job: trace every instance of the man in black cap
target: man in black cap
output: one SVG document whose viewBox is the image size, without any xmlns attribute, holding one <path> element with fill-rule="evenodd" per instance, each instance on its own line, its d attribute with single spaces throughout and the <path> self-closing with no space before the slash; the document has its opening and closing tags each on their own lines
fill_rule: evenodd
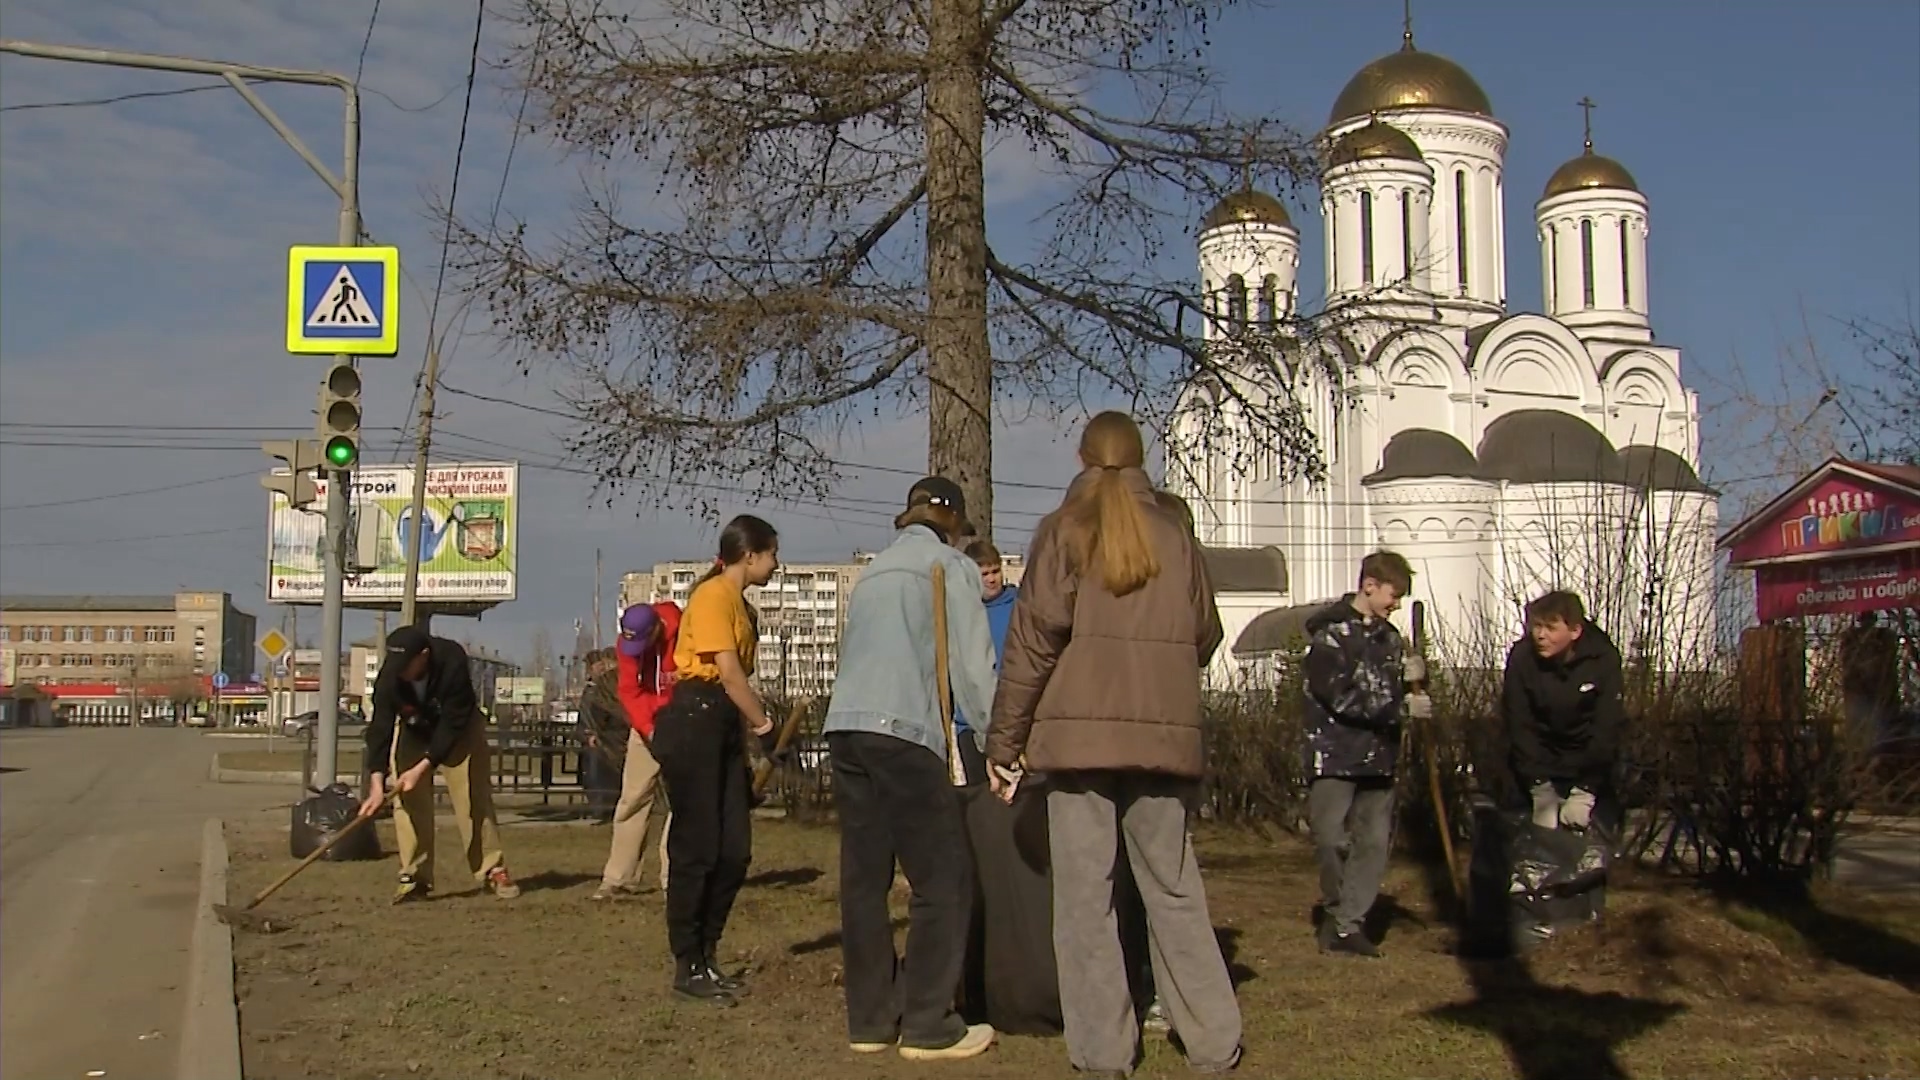
<svg viewBox="0 0 1920 1080">
<path fill-rule="evenodd" d="M 957 548 L 973 532 L 960 488 L 945 478 L 928 477 L 912 485 L 894 542 L 865 566 L 849 603 L 836 683 L 824 725 L 841 832 L 840 885 L 843 965 L 850 1047 L 857 1054 L 897 1050 L 907 1060 L 961 1060 L 987 1051 L 996 1039 L 990 1024 L 968 1024 L 953 1007 L 964 969 L 973 890 L 970 854 L 958 789 L 967 779 L 950 712 L 942 711 L 936 672 L 945 666 L 954 704 L 969 717 L 989 716 L 995 685 L 994 650 L 975 563 Z M 888 897 L 897 863 L 913 890 L 906 958 L 897 958 Z M 936 653 L 935 612 L 943 612 L 948 651 L 944 666 Z"/>
<path fill-rule="evenodd" d="M 465 649 L 458 643 L 410 626 L 398 629 L 387 637 L 385 658 L 374 685 L 372 719 L 366 732 L 366 760 L 371 775 L 361 814 L 373 814 L 385 799 L 388 776 L 400 796 L 394 814 L 401 872 L 393 903 L 423 898 L 432 892 L 434 840 L 433 772 L 440 769 L 463 840 L 468 865 L 476 880 L 501 899 L 515 898 L 520 891 L 505 866 L 491 793 L 485 719 L 480 713 Z"/>
</svg>

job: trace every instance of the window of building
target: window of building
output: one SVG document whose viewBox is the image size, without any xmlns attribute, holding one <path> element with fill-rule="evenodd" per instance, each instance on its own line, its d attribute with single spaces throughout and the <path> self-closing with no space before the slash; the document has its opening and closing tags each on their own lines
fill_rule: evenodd
<svg viewBox="0 0 1920 1080">
<path fill-rule="evenodd" d="M 149 644 L 158 643 L 160 640 L 160 628 L 149 626 L 144 629 L 144 641 Z"/>
<path fill-rule="evenodd" d="M 1622 306 L 1630 309 L 1632 302 L 1629 269 L 1629 223 L 1623 218 L 1619 224 L 1620 244 L 1620 274 L 1622 294 Z"/>
<path fill-rule="evenodd" d="M 1365 286 L 1371 288 L 1375 283 L 1374 230 L 1372 192 L 1363 190 L 1360 194 L 1360 215 L 1362 258 L 1362 279 Z"/>
<path fill-rule="evenodd" d="M 62 643 L 77 643 L 78 639 L 78 628 L 72 626 L 62 627 Z"/>
<path fill-rule="evenodd" d="M 161 643 L 174 643 L 176 639 L 175 634 L 175 628 L 171 627 L 161 628 Z"/>
<path fill-rule="evenodd" d="M 1581 250 L 1583 281 L 1583 304 L 1586 309 L 1592 309 L 1596 306 L 1593 234 L 1593 224 L 1591 219 L 1582 219 L 1581 224 Z"/>
<path fill-rule="evenodd" d="M 5 626 L 0 626 L 0 642 L 7 642 L 11 641 L 11 627 Z"/>
<path fill-rule="evenodd" d="M 1256 317 L 1262 326 L 1270 330 L 1276 323 L 1276 306 L 1277 278 L 1271 274 L 1263 279 L 1257 295 L 1256 308 Z"/>
<path fill-rule="evenodd" d="M 122 628 L 122 642 L 130 644 L 135 641 L 135 628 L 131 626 L 126 626 Z"/>
<path fill-rule="evenodd" d="M 80 642 L 89 644 L 93 643 L 95 634 L 94 628 L 89 626 L 80 628 Z"/>
<path fill-rule="evenodd" d="M 1549 267 L 1545 282 L 1546 300 L 1549 311 L 1556 310 L 1558 301 L 1557 290 L 1558 276 L 1560 272 L 1558 246 L 1559 229 L 1555 227 L 1548 232 L 1549 258 L 1548 256 Z"/>
<path fill-rule="evenodd" d="M 1464 293 L 1470 284 L 1467 206 L 1467 172 L 1463 168 L 1455 173 L 1456 258 L 1459 290 Z"/>
<path fill-rule="evenodd" d="M 1249 302 L 1248 289 L 1243 276 L 1236 274 L 1228 278 L 1228 318 L 1236 329 L 1245 325 L 1249 315 Z"/>
<path fill-rule="evenodd" d="M 1413 248 L 1412 221 L 1411 207 L 1413 196 L 1412 191 L 1403 189 L 1401 201 L 1402 249 L 1402 272 L 1410 285 L 1413 276 L 1412 272 Z"/>
<path fill-rule="evenodd" d="M 118 627 L 109 626 L 104 629 L 104 640 L 108 643 L 116 643 L 118 640 Z"/>
</svg>

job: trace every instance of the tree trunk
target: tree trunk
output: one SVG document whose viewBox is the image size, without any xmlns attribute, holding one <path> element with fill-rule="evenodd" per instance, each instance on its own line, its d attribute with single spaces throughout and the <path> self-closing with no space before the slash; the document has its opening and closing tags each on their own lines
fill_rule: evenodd
<svg viewBox="0 0 1920 1080">
<path fill-rule="evenodd" d="M 932 0 L 929 13 L 929 48 L 932 67 L 926 97 L 928 354 L 929 400 L 929 471 L 957 482 L 965 494 L 970 517 L 983 539 L 993 532 L 991 421 L 992 365 L 987 320 L 986 225 L 984 203 L 984 101 L 981 75 L 982 53 L 982 0 Z"/>
</svg>

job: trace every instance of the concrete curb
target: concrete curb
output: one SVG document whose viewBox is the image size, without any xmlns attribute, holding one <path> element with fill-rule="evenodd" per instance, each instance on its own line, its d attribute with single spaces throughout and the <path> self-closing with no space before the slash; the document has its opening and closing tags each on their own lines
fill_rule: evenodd
<svg viewBox="0 0 1920 1080">
<path fill-rule="evenodd" d="M 243 1080 L 232 948 L 232 931 L 215 916 L 213 905 L 227 903 L 228 854 L 220 819 L 208 819 L 204 833 L 200 894 L 191 941 L 187 990 L 177 1073 L 180 1080 Z"/>
<path fill-rule="evenodd" d="M 236 784 L 273 784 L 298 786 L 303 778 L 299 772 L 289 771 L 260 771 L 225 769 L 215 765 L 210 770 L 210 777 L 214 782 Z M 339 782 L 357 786 L 359 779 L 358 775 L 340 774 L 337 778 Z"/>
</svg>

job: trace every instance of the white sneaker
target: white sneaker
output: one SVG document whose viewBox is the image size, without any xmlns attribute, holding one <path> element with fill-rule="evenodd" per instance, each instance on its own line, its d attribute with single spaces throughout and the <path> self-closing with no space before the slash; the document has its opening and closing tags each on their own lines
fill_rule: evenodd
<svg viewBox="0 0 1920 1080">
<path fill-rule="evenodd" d="M 964 1034 L 955 1042 L 945 1047 L 935 1048 L 920 1048 L 903 1045 L 899 1047 L 899 1054 L 904 1059 L 912 1061 L 940 1061 L 968 1059 L 985 1053 L 995 1042 L 997 1034 L 990 1024 L 970 1025 Z"/>
</svg>

